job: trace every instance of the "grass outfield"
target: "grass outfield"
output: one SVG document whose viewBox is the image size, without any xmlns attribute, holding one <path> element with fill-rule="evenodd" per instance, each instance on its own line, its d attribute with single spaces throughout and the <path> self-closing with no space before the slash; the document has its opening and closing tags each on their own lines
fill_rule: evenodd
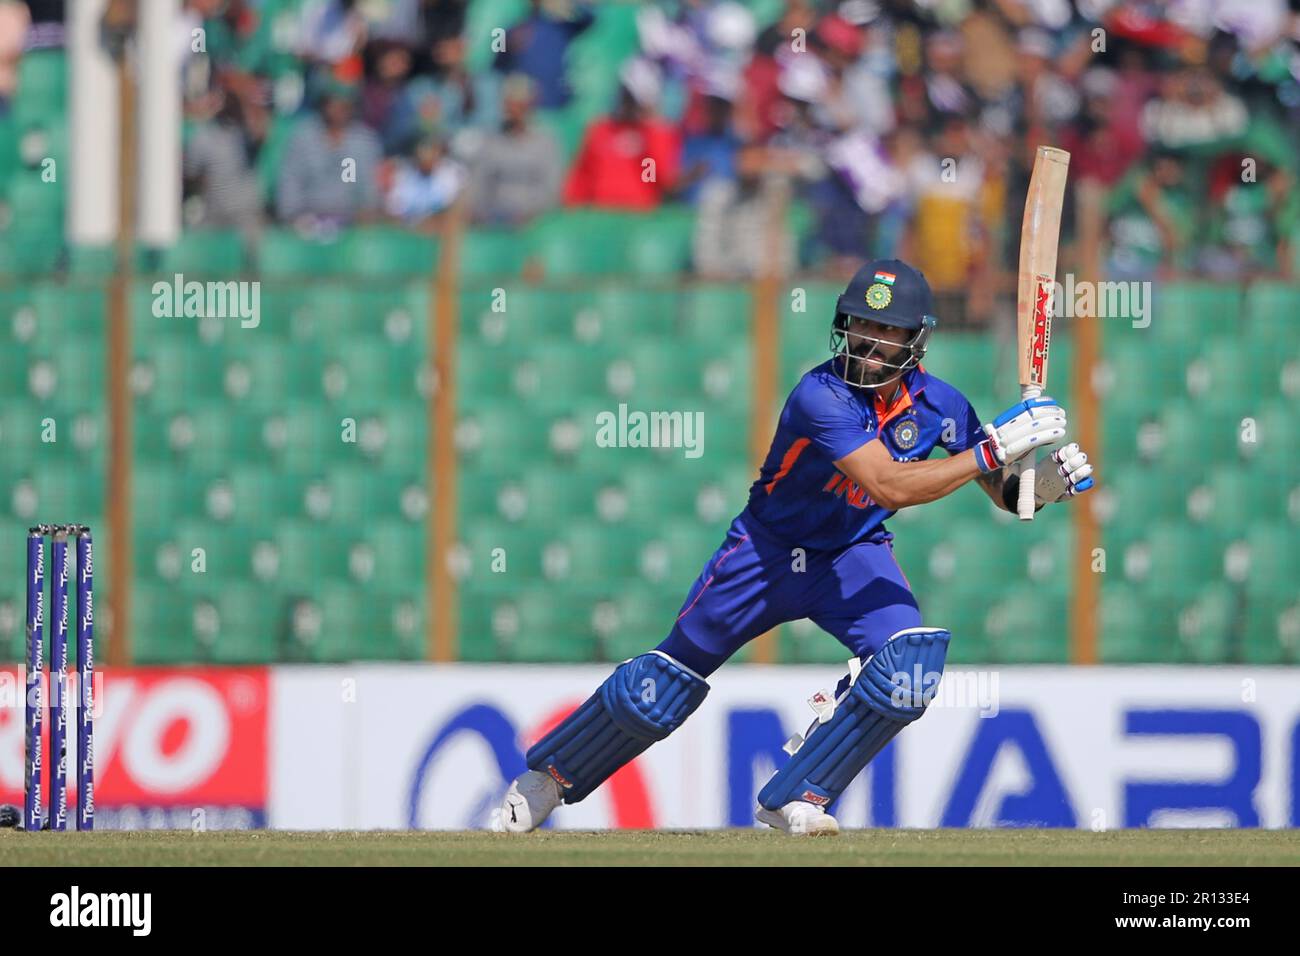
<svg viewBox="0 0 1300 956">
<path fill-rule="evenodd" d="M 0 830 L 0 865 L 126 866 L 485 865 L 961 865 L 1156 865 L 1300 865 L 1300 830 L 1136 830 L 1099 833 L 1067 830 L 856 830 L 832 838 L 802 839 L 754 829 L 705 831 L 546 832 L 520 836 L 475 832 L 310 832 L 254 831 L 193 834 L 185 831 L 159 831 L 35 834 Z"/>
</svg>

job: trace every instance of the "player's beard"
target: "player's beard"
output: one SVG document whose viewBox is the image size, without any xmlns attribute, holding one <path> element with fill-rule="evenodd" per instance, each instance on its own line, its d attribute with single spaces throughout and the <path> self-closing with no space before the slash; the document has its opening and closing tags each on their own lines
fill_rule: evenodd
<svg viewBox="0 0 1300 956">
<path fill-rule="evenodd" d="M 862 388 L 875 388 L 895 380 L 903 374 L 903 370 L 898 367 L 903 361 L 907 349 L 899 347 L 891 356 L 882 354 L 880 347 L 874 343 L 863 345 L 849 356 L 849 380 L 861 383 Z M 886 364 L 878 364 L 872 361 L 877 359 Z"/>
</svg>

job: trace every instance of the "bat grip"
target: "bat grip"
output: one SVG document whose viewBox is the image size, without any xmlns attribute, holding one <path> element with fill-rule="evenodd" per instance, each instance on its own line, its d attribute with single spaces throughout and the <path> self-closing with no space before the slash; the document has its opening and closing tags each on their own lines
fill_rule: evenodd
<svg viewBox="0 0 1300 956">
<path fill-rule="evenodd" d="M 1036 471 L 1035 466 L 1036 448 L 1017 463 L 1017 471 L 1020 477 L 1017 505 L 1017 512 L 1021 521 L 1033 521 L 1035 513 L 1035 485 Z M 1041 389 L 1035 386 L 1022 386 L 1022 400 L 1037 398 L 1041 395 Z"/>
</svg>

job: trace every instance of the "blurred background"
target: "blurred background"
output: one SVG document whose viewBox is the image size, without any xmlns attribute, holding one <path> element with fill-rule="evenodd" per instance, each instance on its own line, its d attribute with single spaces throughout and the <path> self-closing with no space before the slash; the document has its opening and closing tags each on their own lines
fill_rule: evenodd
<svg viewBox="0 0 1300 956">
<path fill-rule="evenodd" d="M 1073 153 L 1058 275 L 1146 290 L 1114 311 L 1085 305 L 1056 320 L 1050 377 L 1100 475 L 1098 490 L 1023 527 L 973 488 L 889 522 L 927 622 L 953 627 L 955 664 L 1294 664 L 1300 660 L 1300 287 L 1299 283 L 1300 4 L 1278 0 L 939 0 L 579 2 L 560 0 L 0 0 L 0 532 L 0 660 L 23 660 L 23 532 L 36 520 L 90 523 L 99 542 L 97 646 L 110 668 L 160 664 L 140 686 L 193 670 L 270 715 L 265 665 L 343 662 L 603 663 L 621 660 L 657 643 L 745 497 L 785 396 L 803 372 L 824 359 L 834 300 L 864 258 L 896 255 L 923 269 L 937 292 L 940 321 L 925 367 L 963 390 L 986 420 L 1015 398 L 1014 323 L 1019 224 L 1035 146 L 1056 145 Z M 704 412 L 704 451 L 599 448 L 594 417 L 623 403 L 634 409 Z M 766 664 L 842 664 L 843 648 L 806 621 L 755 640 L 739 658 Z M 183 310 L 182 282 L 231 283 L 258 312 Z M 18 725 L 8 721 L 0 794 L 13 787 Z M 120 803 L 167 804 L 122 785 Z M 262 788 L 276 761 L 261 753 Z"/>
</svg>

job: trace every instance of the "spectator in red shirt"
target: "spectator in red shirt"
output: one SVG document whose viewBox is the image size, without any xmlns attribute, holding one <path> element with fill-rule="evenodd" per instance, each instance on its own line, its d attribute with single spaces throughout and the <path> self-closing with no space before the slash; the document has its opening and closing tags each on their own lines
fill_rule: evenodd
<svg viewBox="0 0 1300 956">
<path fill-rule="evenodd" d="M 617 106 L 610 115 L 595 122 L 586 133 L 565 185 L 563 197 L 565 205 L 586 205 L 632 209 L 649 209 L 657 207 L 672 188 L 677 177 L 680 151 L 680 136 L 675 128 L 655 115 L 660 86 L 657 68 L 643 60 L 632 60 L 622 70 Z"/>
<path fill-rule="evenodd" d="M 1107 68 L 1094 68 L 1083 77 L 1084 106 L 1075 122 L 1065 130 L 1061 138 L 1062 147 L 1071 153 L 1071 174 L 1081 180 L 1094 178 L 1109 188 L 1115 186 L 1134 163 L 1140 159 L 1145 149 L 1136 121 L 1126 122 L 1117 109 L 1115 95 L 1120 80 Z"/>
</svg>

